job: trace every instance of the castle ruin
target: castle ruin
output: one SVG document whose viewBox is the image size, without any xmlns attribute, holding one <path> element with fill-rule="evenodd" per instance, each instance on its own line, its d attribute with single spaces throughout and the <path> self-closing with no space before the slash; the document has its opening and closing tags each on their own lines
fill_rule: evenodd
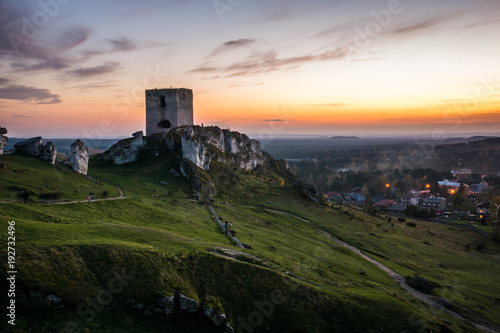
<svg viewBox="0 0 500 333">
<path fill-rule="evenodd" d="M 156 89 L 146 90 L 146 137 L 158 133 L 166 133 L 172 128 L 189 125 L 193 125 L 193 93 L 191 89 L 181 88 L 172 88 L 168 89 Z"/>
</svg>

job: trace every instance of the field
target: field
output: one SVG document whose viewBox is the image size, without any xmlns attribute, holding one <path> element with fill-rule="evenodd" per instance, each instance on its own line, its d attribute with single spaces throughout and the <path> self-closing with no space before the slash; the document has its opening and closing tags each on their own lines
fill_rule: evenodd
<svg viewBox="0 0 500 333">
<path fill-rule="evenodd" d="M 435 331 L 474 332 L 471 321 L 499 323 L 500 296 L 500 246 L 488 238 L 470 231 L 428 222 L 414 221 L 415 228 L 394 218 L 378 217 L 346 207 L 327 208 L 305 200 L 288 184 L 281 186 L 268 183 L 264 177 L 243 172 L 239 175 L 240 185 L 221 194 L 212 204 L 218 215 L 232 222 L 238 240 L 250 245 L 252 249 L 240 249 L 231 244 L 218 227 L 206 203 L 192 200 L 188 181 L 167 173 L 174 163 L 167 156 L 124 166 L 106 166 L 93 157 L 89 170 L 92 180 L 63 166 L 53 166 L 29 158 L 5 156 L 1 159 L 7 169 L 0 169 L 0 223 L 3 230 L 2 245 L 6 247 L 7 221 L 16 220 L 16 238 L 17 288 L 21 291 L 35 290 L 64 298 L 64 309 L 49 307 L 36 313 L 19 309 L 15 332 L 31 332 L 35 326 L 41 331 L 63 331 L 74 324 L 83 331 L 104 332 L 217 331 L 214 325 L 197 317 L 181 316 L 174 319 L 144 316 L 125 303 L 131 299 L 153 305 L 157 299 L 178 292 L 205 303 L 227 315 L 227 320 L 236 330 L 304 332 L 344 331 L 361 332 L 414 332 L 427 328 Z M 416 300 L 379 268 L 334 242 L 324 233 L 329 233 L 349 243 L 403 276 L 422 276 L 436 284 L 433 295 L 446 298 L 450 308 L 469 319 L 458 319 L 446 312 Z M 124 286 L 105 306 L 92 308 L 88 300 L 95 300 L 116 275 L 121 275 Z M 17 201 L 16 194 L 22 188 L 34 191 L 27 204 Z M 57 201 L 65 204 L 42 204 L 45 193 L 58 193 Z M 91 191 L 98 199 L 106 197 L 114 200 L 87 202 L 86 197 Z M 81 305 L 93 311 L 93 317 L 81 311 Z M 125 198 L 121 198 L 117 187 L 123 191 Z M 8 261 L 3 250 L 1 261 Z"/>
</svg>

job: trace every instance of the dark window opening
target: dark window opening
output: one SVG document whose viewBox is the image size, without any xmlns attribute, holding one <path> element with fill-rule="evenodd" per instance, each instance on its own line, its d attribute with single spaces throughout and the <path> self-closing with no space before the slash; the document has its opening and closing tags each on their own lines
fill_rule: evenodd
<svg viewBox="0 0 500 333">
<path fill-rule="evenodd" d="M 161 107 L 165 107 L 166 105 L 166 103 L 165 96 L 160 96 L 160 105 Z"/>
<path fill-rule="evenodd" d="M 159 128 L 164 128 L 166 129 L 171 128 L 171 124 L 169 120 L 163 120 L 161 121 L 157 124 L 158 129 Z"/>
</svg>

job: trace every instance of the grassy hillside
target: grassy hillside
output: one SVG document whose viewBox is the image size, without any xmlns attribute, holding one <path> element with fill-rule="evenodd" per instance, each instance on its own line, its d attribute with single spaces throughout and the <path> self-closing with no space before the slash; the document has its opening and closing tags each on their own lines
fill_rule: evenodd
<svg viewBox="0 0 500 333">
<path fill-rule="evenodd" d="M 0 204 L 1 243 L 6 249 L 7 221 L 16 220 L 17 287 L 23 291 L 35 290 L 63 297 L 66 305 L 63 309 L 49 308 L 39 311 L 19 310 L 15 332 L 62 331 L 74 324 L 84 332 L 163 332 L 218 331 L 211 323 L 196 316 L 179 316 L 174 319 L 142 315 L 125 303 L 130 299 L 153 305 L 156 299 L 178 292 L 204 302 L 223 312 L 236 331 L 273 332 L 324 332 L 328 331 L 359 332 L 413 332 L 425 327 L 437 331 L 472 332 L 477 330 L 468 323 L 414 299 L 383 271 L 325 236 L 326 231 L 352 244 L 404 276 L 421 275 L 439 284 L 434 293 L 445 297 L 463 314 L 473 312 L 500 325 L 497 314 L 500 309 L 498 278 L 500 271 L 500 247 L 488 239 L 469 231 L 418 221 L 415 228 L 399 222 L 371 216 L 346 208 L 339 210 L 317 205 L 304 200 L 289 186 L 271 185 L 269 176 L 242 172 L 238 174 L 238 184 L 221 192 L 213 206 L 219 216 L 232 221 L 238 239 L 253 248 L 244 250 L 236 247 L 221 233 L 206 204 L 191 200 L 190 184 L 184 179 L 167 173 L 174 164 L 172 159 L 162 157 L 122 166 L 109 166 L 92 159 L 89 173 L 97 184 L 65 167 L 51 165 L 32 159 L 5 155 L 2 160 L 7 169 L 0 169 L 1 199 L 15 202 L 15 191 L 22 187 L 32 189 L 34 193 L 29 203 L 5 202 Z M 78 310 L 80 305 L 96 299 L 117 275 L 122 278 L 124 287 L 90 317 Z M 119 197 L 115 184 L 123 191 L 126 199 L 90 202 L 85 201 L 88 192 L 101 193 L 108 191 L 108 197 Z M 59 201 L 84 201 L 76 203 L 49 205 L 39 203 L 39 193 L 60 192 Z M 1 262 L 7 262 L 6 251 L 2 251 Z"/>
</svg>

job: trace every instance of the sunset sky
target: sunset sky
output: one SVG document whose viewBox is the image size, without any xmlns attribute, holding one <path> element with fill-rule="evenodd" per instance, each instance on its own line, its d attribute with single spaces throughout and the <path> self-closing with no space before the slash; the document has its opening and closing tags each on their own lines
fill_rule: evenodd
<svg viewBox="0 0 500 333">
<path fill-rule="evenodd" d="M 338 135 L 379 136 L 409 134 L 441 135 L 445 133 L 500 133 L 500 0 L 331 0 L 327 1 L 269 0 L 148 0 L 144 1 L 120 0 L 42 0 L 38 1 L 0 0 L 0 126 L 7 127 L 10 137 L 70 137 L 91 138 L 129 136 L 134 132 L 145 128 L 144 89 L 169 87 L 185 87 L 194 90 L 194 123 L 230 128 L 261 138 L 290 135 Z"/>
</svg>

